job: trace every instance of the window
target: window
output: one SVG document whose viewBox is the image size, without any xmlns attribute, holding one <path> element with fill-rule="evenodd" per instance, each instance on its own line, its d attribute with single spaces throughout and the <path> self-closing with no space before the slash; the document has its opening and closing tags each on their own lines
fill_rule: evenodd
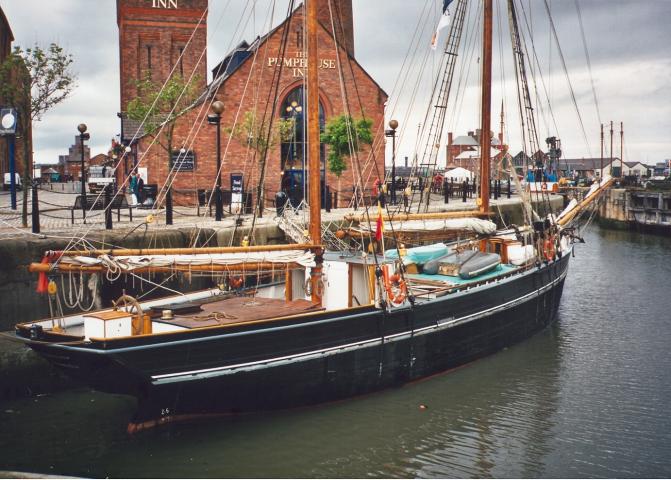
<svg viewBox="0 0 671 480">
<path fill-rule="evenodd" d="M 151 79 L 152 73 L 152 48 L 151 44 L 146 46 L 147 56 L 147 64 L 148 74 Z"/>
<path fill-rule="evenodd" d="M 306 123 L 307 113 L 304 109 L 305 101 L 303 87 L 301 86 L 293 90 L 286 96 L 281 108 L 281 115 L 283 119 L 289 119 L 294 121 L 294 132 L 291 139 L 283 141 L 281 151 L 282 158 L 281 165 L 282 170 L 302 170 L 306 168 L 305 164 L 307 160 L 306 143 Z M 320 101 L 319 116 L 320 132 L 324 132 L 325 118 L 323 106 Z M 325 162 L 325 146 L 321 143 L 321 163 L 323 172 Z"/>
<path fill-rule="evenodd" d="M 300 25 L 296 30 L 296 48 L 301 50 L 302 51 L 304 47 L 303 42 L 303 29 Z"/>
<path fill-rule="evenodd" d="M 180 76 L 183 77 L 184 77 L 183 59 L 184 47 L 182 46 L 180 46 L 178 50 L 179 54 L 179 68 Z"/>
</svg>

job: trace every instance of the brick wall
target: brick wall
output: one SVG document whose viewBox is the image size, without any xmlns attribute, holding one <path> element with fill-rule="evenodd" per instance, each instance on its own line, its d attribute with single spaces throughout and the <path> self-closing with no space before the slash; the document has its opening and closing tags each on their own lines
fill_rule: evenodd
<svg viewBox="0 0 671 480">
<path fill-rule="evenodd" d="M 194 70 L 199 78 L 199 87 L 204 88 L 207 81 L 207 68 L 205 60 L 199 62 L 201 55 L 206 58 L 207 25 L 205 11 L 208 4 L 208 0 L 117 0 L 117 21 L 119 30 L 121 111 L 125 111 L 128 103 L 137 96 L 136 81 L 149 74 L 154 82 L 163 83 L 175 66 L 175 72 L 189 78 Z M 182 59 L 177 63 L 182 51 Z"/>
</svg>

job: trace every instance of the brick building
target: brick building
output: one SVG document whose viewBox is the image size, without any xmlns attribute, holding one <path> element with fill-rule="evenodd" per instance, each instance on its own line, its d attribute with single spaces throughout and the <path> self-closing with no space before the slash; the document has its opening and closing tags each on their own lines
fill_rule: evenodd
<svg viewBox="0 0 671 480">
<path fill-rule="evenodd" d="M 79 181 L 81 178 L 80 174 L 81 168 L 81 155 L 82 151 L 80 138 L 77 134 L 74 138 L 74 143 L 69 148 L 68 155 L 59 155 L 58 170 L 62 177 Z M 91 156 L 90 147 L 84 144 L 84 164 L 86 170 L 90 164 Z"/>
<path fill-rule="evenodd" d="M 16 171 L 23 177 L 25 161 L 32 163 L 32 125 L 28 124 L 23 130 L 27 130 L 27 136 L 22 133 L 22 124 L 26 122 L 20 122 L 15 143 L 15 161 Z M 14 36 L 8 21 L 1 7 L 0 8 L 0 63 L 4 62 L 11 53 Z M 0 136 L 0 178 L 4 178 L 4 173 L 9 172 L 9 139 Z M 19 71 L 14 71 L 12 82 L 25 82 L 27 73 L 26 67 L 22 65 Z M 0 107 L 5 108 L 16 108 L 17 106 L 7 99 L 0 97 Z M 26 149 L 26 144 L 28 152 L 27 159 L 24 153 Z"/>
<path fill-rule="evenodd" d="M 208 124 L 209 105 L 214 98 L 226 105 L 221 118 L 222 181 L 223 190 L 230 190 L 231 174 L 242 174 L 246 192 L 255 192 L 261 175 L 260 155 L 239 135 L 231 133 L 236 117 L 240 124 L 245 115 L 254 114 L 259 121 L 274 108 L 274 119 L 288 119 L 293 126 L 290 137 L 279 140 L 268 150 L 263 196 L 271 201 L 280 189 L 302 196 L 304 185 L 305 143 L 303 83 L 307 62 L 304 46 L 304 9 L 300 5 L 290 17 L 267 34 L 249 43 L 243 42 L 212 69 L 213 78 L 209 85 L 202 84 L 203 95 L 175 122 L 175 158 L 182 147 L 188 153 L 173 182 L 174 192 L 193 196 L 198 189 L 211 190 L 215 183 L 216 169 L 216 127 Z M 383 131 L 384 109 L 387 95 L 354 58 L 354 36 L 351 0 L 339 0 L 333 4 L 340 18 L 334 37 L 327 1 L 321 0 L 319 33 L 320 116 L 322 123 L 345 112 L 347 101 L 353 118 L 370 118 L 374 135 Z M 162 8 L 139 8 L 139 0 L 118 0 L 120 39 L 122 58 L 122 111 L 135 93 L 130 86 L 130 78 L 139 75 L 149 67 L 148 49 L 142 43 L 149 34 L 163 43 L 151 44 L 165 64 L 156 66 L 155 80 L 164 80 L 175 60 L 174 36 L 195 32 L 193 58 L 199 58 L 206 41 L 205 19 L 202 13 L 207 5 L 207 0 L 153 2 Z M 148 183 L 163 186 L 171 168 L 166 151 L 154 145 L 149 137 L 143 137 L 133 148 L 134 160 L 141 159 L 140 167 L 147 169 Z M 350 164 L 339 180 L 325 168 L 326 148 L 322 147 L 322 178 L 333 190 L 340 182 L 341 200 L 350 198 L 356 169 Z M 367 146 L 359 154 L 364 178 L 370 181 L 375 167 L 384 174 L 384 143 L 378 142 L 374 153 Z M 122 116 L 123 140 L 127 141 L 138 127 Z M 203 62 L 183 66 L 187 70 L 196 68 L 200 78 L 205 79 Z M 339 62 L 342 66 L 342 86 L 338 66 Z"/>
</svg>

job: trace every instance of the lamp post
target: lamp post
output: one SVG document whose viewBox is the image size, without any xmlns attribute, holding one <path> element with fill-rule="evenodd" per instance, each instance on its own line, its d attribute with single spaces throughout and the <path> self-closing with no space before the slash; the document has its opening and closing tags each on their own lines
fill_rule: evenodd
<svg viewBox="0 0 671 480">
<path fill-rule="evenodd" d="M 90 139 L 90 135 L 87 131 L 87 127 L 85 123 L 80 123 L 77 128 L 80 133 L 81 163 L 81 173 L 80 171 L 81 186 L 82 204 L 83 222 L 86 223 L 86 210 L 87 206 L 86 197 L 85 169 L 84 146 L 84 141 Z"/>
<path fill-rule="evenodd" d="M 217 100 L 212 104 L 211 108 L 214 113 L 213 115 L 208 115 L 208 123 L 217 127 L 216 141 L 217 171 L 216 176 L 215 207 L 215 221 L 221 221 L 223 217 L 223 201 L 221 189 L 221 150 L 220 131 L 221 115 L 224 110 L 224 106 L 223 102 Z"/>
<path fill-rule="evenodd" d="M 291 162 L 292 164 L 290 170 L 293 170 L 293 164 L 295 160 L 296 152 L 297 122 L 297 118 L 302 112 L 302 106 L 296 101 L 292 101 L 290 105 L 286 107 L 286 111 L 291 117 L 293 121 L 293 137 L 291 147 Z M 303 192 L 301 197 L 304 197 L 305 183 L 305 173 L 304 156 L 302 155 L 301 161 L 302 177 L 303 185 L 302 183 Z M 295 179 L 292 174 L 292 183 L 290 186 L 292 192 L 294 188 L 293 182 Z M 301 202 L 294 202 L 297 204 Z M 295 198 L 293 194 L 291 196 Z M 286 167 L 284 169 L 286 172 Z"/>
<path fill-rule="evenodd" d="M 392 119 L 389 123 L 390 129 L 385 131 L 385 136 L 392 138 L 392 159 L 391 182 L 391 203 L 396 205 L 396 190 L 395 167 L 395 157 L 396 151 L 395 146 L 396 130 L 398 127 L 398 120 Z"/>
<path fill-rule="evenodd" d="M 124 166 L 123 177 L 120 178 L 120 180 L 124 186 L 123 190 L 125 194 L 126 187 L 125 186 L 125 180 L 128 176 L 129 173 L 128 168 L 128 156 L 129 158 L 131 152 L 131 148 L 130 146 L 126 146 L 124 150 L 125 154 L 123 156 L 124 162 Z"/>
</svg>

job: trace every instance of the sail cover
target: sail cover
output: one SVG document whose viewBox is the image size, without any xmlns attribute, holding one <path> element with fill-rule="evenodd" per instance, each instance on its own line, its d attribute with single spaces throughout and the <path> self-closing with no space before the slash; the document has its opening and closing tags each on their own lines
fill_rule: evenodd
<svg viewBox="0 0 671 480">
<path fill-rule="evenodd" d="M 459 218 L 455 219 L 441 219 L 419 220 L 396 221 L 392 222 L 384 222 L 384 233 L 416 231 L 432 231 L 436 232 L 443 231 L 467 231 L 479 234 L 492 234 L 496 232 L 496 224 L 492 221 L 475 218 Z M 362 224 L 361 231 L 366 229 Z"/>
<path fill-rule="evenodd" d="M 195 266 L 201 266 L 218 265 L 222 266 L 235 265 L 246 263 L 264 263 L 281 264 L 294 263 L 306 267 L 311 267 L 315 266 L 314 254 L 308 251 L 290 250 L 286 251 L 239 253 L 209 254 L 181 255 L 114 256 L 104 255 L 97 257 L 76 256 L 72 257 L 64 257 L 59 261 L 63 264 L 83 266 L 102 266 L 112 270 L 130 271 L 141 268 L 152 267 Z"/>
</svg>

